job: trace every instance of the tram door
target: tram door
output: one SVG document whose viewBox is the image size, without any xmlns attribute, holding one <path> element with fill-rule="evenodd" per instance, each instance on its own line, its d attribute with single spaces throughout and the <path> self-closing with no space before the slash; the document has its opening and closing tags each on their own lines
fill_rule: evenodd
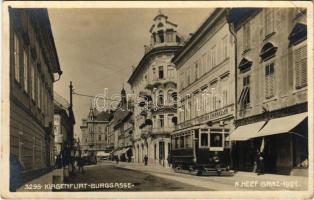
<svg viewBox="0 0 314 200">
<path fill-rule="evenodd" d="M 194 132 L 194 139 L 195 137 L 194 142 L 195 158 L 197 159 L 198 158 L 199 150 L 199 129 L 195 129 Z"/>
</svg>

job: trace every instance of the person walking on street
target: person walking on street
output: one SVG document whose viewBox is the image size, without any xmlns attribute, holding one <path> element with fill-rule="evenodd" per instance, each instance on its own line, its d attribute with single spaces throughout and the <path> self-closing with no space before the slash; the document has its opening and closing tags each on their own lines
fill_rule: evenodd
<svg viewBox="0 0 314 200">
<path fill-rule="evenodd" d="M 78 170 L 78 171 L 84 173 L 84 163 L 85 165 L 84 161 L 85 163 L 83 156 L 82 158 L 82 153 L 78 158 L 77 156 Z"/>
<path fill-rule="evenodd" d="M 146 155 L 145 154 L 144 159 L 145 166 L 147 166 L 148 160 L 148 156 Z"/>
<path fill-rule="evenodd" d="M 256 161 L 257 167 L 256 171 L 258 174 L 259 175 L 263 174 L 264 172 L 264 159 L 262 154 L 258 149 L 256 152 Z"/>
</svg>

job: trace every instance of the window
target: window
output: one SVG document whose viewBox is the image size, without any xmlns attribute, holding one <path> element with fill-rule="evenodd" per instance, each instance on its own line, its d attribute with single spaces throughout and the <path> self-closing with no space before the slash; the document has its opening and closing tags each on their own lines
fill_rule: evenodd
<svg viewBox="0 0 314 200">
<path fill-rule="evenodd" d="M 23 52 L 23 58 L 24 74 L 23 72 L 24 76 L 23 78 L 24 80 L 24 89 L 27 93 L 28 91 L 28 56 L 25 50 Z"/>
<path fill-rule="evenodd" d="M 244 77 L 243 78 L 243 88 L 239 98 L 238 103 L 242 105 L 243 106 L 245 106 L 249 104 L 250 102 L 250 76 L 246 76 Z"/>
<path fill-rule="evenodd" d="M 168 117 L 168 127 L 173 127 L 172 117 L 173 119 L 174 115 L 172 114 L 168 114 L 167 119 Z"/>
<path fill-rule="evenodd" d="M 101 141 L 101 135 L 98 135 L 98 141 Z"/>
<path fill-rule="evenodd" d="M 213 48 L 212 46 L 211 53 L 211 66 L 213 69 L 216 65 L 216 46 L 214 46 Z"/>
<path fill-rule="evenodd" d="M 268 8 L 270 9 L 265 9 L 265 36 L 267 36 L 272 33 L 274 32 L 274 9 Z"/>
<path fill-rule="evenodd" d="M 157 144 L 155 142 L 154 147 L 154 158 L 156 161 L 157 157 Z"/>
<path fill-rule="evenodd" d="M 223 60 L 227 59 L 228 57 L 228 35 L 226 35 L 226 36 L 222 38 L 222 56 Z"/>
<path fill-rule="evenodd" d="M 307 86 L 307 53 L 306 46 L 304 46 L 294 51 L 294 56 L 295 74 L 295 88 L 298 89 L 302 88 L 306 86 Z"/>
<path fill-rule="evenodd" d="M 222 135 L 223 137 L 222 133 L 219 133 L 211 132 L 210 137 L 210 147 L 223 147 L 223 140 Z"/>
<path fill-rule="evenodd" d="M 31 88 L 32 98 L 35 102 L 35 85 L 36 87 L 35 80 L 35 69 L 33 63 L 31 65 Z"/>
<path fill-rule="evenodd" d="M 275 96 L 275 82 L 274 67 L 274 63 L 272 63 L 265 66 L 265 95 L 266 99 L 267 99 L 271 98 Z"/>
<path fill-rule="evenodd" d="M 37 80 L 37 103 L 39 104 L 37 104 L 40 109 L 41 107 L 41 103 L 40 99 L 41 95 L 41 86 L 40 88 L 41 81 L 38 73 Z"/>
<path fill-rule="evenodd" d="M 191 148 L 192 146 L 192 136 L 190 133 L 186 135 L 185 138 L 185 147 L 187 148 Z"/>
<path fill-rule="evenodd" d="M 203 133 L 205 132 L 201 133 L 201 138 L 199 139 L 201 139 L 200 143 L 201 145 L 199 146 L 207 147 L 208 145 L 208 133 Z"/>
<path fill-rule="evenodd" d="M 231 148 L 231 143 L 229 139 L 228 140 L 230 133 L 229 135 L 229 130 L 227 129 L 225 129 L 224 138 L 225 136 L 225 142 L 224 147 L 227 148 Z"/>
<path fill-rule="evenodd" d="M 19 53 L 19 49 L 20 47 L 19 40 L 16 33 L 14 33 L 14 76 L 16 81 L 19 82 L 20 82 L 20 70 Z"/>
<path fill-rule="evenodd" d="M 163 66 L 159 66 L 159 79 L 164 79 L 164 73 Z"/>
<path fill-rule="evenodd" d="M 160 128 L 163 128 L 164 126 L 164 116 L 163 115 L 159 115 L 159 124 Z"/>
<path fill-rule="evenodd" d="M 180 136 L 180 148 L 184 148 L 184 136 Z"/>
<path fill-rule="evenodd" d="M 164 32 L 162 31 L 158 31 L 158 35 L 159 41 L 160 43 L 164 43 Z"/>
<path fill-rule="evenodd" d="M 244 51 L 250 48 L 250 23 L 248 22 L 244 25 L 243 30 L 243 51 Z"/>
<path fill-rule="evenodd" d="M 168 79 L 173 80 L 175 77 L 174 78 L 175 74 L 175 70 L 172 66 L 168 66 L 167 71 L 168 69 L 168 75 L 167 73 Z"/>
<path fill-rule="evenodd" d="M 160 90 L 158 94 L 158 103 L 157 101 L 158 106 L 160 106 L 164 105 L 164 94 L 162 90 Z"/>
<path fill-rule="evenodd" d="M 204 75 L 207 71 L 207 55 L 205 54 L 203 54 L 201 62 L 202 62 L 203 73 Z"/>
<path fill-rule="evenodd" d="M 199 66 L 197 61 L 195 64 L 195 80 L 199 79 L 198 78 L 199 72 Z"/>
<path fill-rule="evenodd" d="M 169 30 L 169 31 L 166 32 L 166 42 L 172 43 L 173 41 L 174 43 L 174 32 Z"/>
</svg>

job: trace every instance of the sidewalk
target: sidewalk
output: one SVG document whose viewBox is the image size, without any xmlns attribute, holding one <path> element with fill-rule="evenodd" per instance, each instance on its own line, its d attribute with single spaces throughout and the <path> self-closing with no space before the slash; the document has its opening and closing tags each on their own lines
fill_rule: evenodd
<svg viewBox="0 0 314 200">
<path fill-rule="evenodd" d="M 63 183 L 63 169 L 54 169 L 54 170 L 35 179 L 23 184 L 20 188 L 17 189 L 17 192 L 35 192 L 33 191 L 47 192 L 52 191 L 51 187 L 44 187 L 52 184 Z"/>
<path fill-rule="evenodd" d="M 308 186 L 308 177 L 298 176 L 293 176 L 272 174 L 268 174 L 258 175 L 252 172 L 237 172 L 232 176 L 196 176 L 188 174 L 178 173 L 174 172 L 172 168 L 155 165 L 151 164 L 146 166 L 142 163 L 125 163 L 121 162 L 116 166 L 123 168 L 142 171 L 153 174 L 153 175 L 178 181 L 187 183 L 193 185 L 204 186 L 209 189 L 230 190 L 270 190 L 274 191 L 279 190 L 307 190 Z"/>
</svg>

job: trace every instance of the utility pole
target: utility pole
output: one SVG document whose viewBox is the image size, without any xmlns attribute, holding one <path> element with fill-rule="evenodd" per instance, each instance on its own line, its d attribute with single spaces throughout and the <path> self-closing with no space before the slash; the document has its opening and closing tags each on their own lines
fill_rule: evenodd
<svg viewBox="0 0 314 200">
<path fill-rule="evenodd" d="M 73 95 L 73 88 L 72 81 L 70 81 L 70 87 L 69 85 L 70 91 L 70 107 L 68 108 L 72 109 L 73 105 L 72 97 Z"/>
<path fill-rule="evenodd" d="M 73 112 L 73 99 L 72 97 L 74 92 L 73 89 L 72 81 L 70 81 L 69 90 L 70 88 L 69 92 L 70 90 L 70 104 L 68 109 L 70 114 L 70 119 L 72 120 L 73 124 L 71 128 L 71 132 L 70 143 L 71 147 L 73 147 L 74 137 L 74 127 L 73 127 L 75 123 L 75 120 Z"/>
</svg>

